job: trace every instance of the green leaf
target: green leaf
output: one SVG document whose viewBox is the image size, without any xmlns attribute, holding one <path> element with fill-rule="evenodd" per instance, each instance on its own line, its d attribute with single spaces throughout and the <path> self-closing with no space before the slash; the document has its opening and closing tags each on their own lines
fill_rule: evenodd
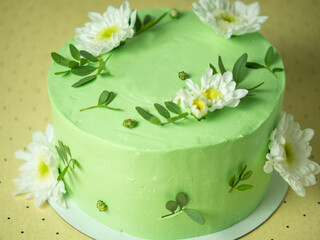
<svg viewBox="0 0 320 240">
<path fill-rule="evenodd" d="M 58 181 L 62 180 L 66 173 L 69 167 L 69 165 L 67 165 L 64 169 L 59 175 L 57 179 L 57 181 Z"/>
<path fill-rule="evenodd" d="M 80 59 L 80 53 L 78 49 L 72 44 L 69 44 L 69 48 L 71 55 L 74 59 L 79 61 Z"/>
<path fill-rule="evenodd" d="M 213 71 L 212 75 L 214 75 L 218 73 L 215 67 L 210 63 L 209 66 Z"/>
<path fill-rule="evenodd" d="M 236 176 L 234 175 L 230 178 L 229 183 L 230 188 L 231 187 L 234 187 L 235 180 Z"/>
<path fill-rule="evenodd" d="M 96 67 L 88 66 L 78 66 L 80 67 L 75 67 L 71 69 L 71 73 L 72 73 L 79 76 L 85 76 L 91 73 L 97 69 Z"/>
<path fill-rule="evenodd" d="M 244 174 L 245 171 L 247 167 L 247 165 L 245 165 L 242 169 L 239 174 L 239 179 L 241 179 L 243 174 Z"/>
<path fill-rule="evenodd" d="M 64 158 L 64 154 L 62 150 L 57 146 L 55 146 L 57 152 L 60 158 L 60 159 L 64 162 L 68 161 Z"/>
<path fill-rule="evenodd" d="M 252 62 L 247 62 L 246 65 L 247 68 L 254 69 L 264 68 L 266 67 L 258 63 Z"/>
<path fill-rule="evenodd" d="M 170 114 L 166 108 L 161 105 L 157 103 L 155 103 L 154 106 L 160 115 L 167 119 L 171 118 L 170 117 Z"/>
<path fill-rule="evenodd" d="M 98 105 L 102 105 L 108 100 L 110 93 L 109 91 L 105 90 L 100 94 L 98 102 Z"/>
<path fill-rule="evenodd" d="M 269 48 L 266 53 L 264 61 L 266 65 L 266 67 L 269 67 L 272 63 L 272 61 L 274 57 L 274 50 L 272 46 L 270 47 Z"/>
<path fill-rule="evenodd" d="M 79 162 L 75 159 L 71 159 L 73 164 L 73 169 L 74 167 L 75 166 L 80 167 L 80 166 Z"/>
<path fill-rule="evenodd" d="M 88 76 L 83 78 L 71 86 L 74 87 L 78 87 L 95 79 L 96 77 L 96 75 L 90 75 L 92 76 Z"/>
<path fill-rule="evenodd" d="M 222 59 L 220 55 L 218 58 L 218 63 L 221 74 L 225 73 L 226 71 L 222 61 Z"/>
<path fill-rule="evenodd" d="M 171 101 L 167 101 L 164 103 L 166 108 L 170 111 L 177 114 L 181 114 L 181 110 L 179 106 L 173 102 Z"/>
<path fill-rule="evenodd" d="M 68 159 L 66 150 L 64 145 L 62 141 L 59 140 L 58 143 L 62 154 L 64 159 L 65 159 L 66 162 Z"/>
<path fill-rule="evenodd" d="M 71 60 L 70 62 L 69 60 L 69 68 L 74 68 L 79 66 L 79 63 L 75 61 Z"/>
<path fill-rule="evenodd" d="M 152 114 L 148 112 L 142 108 L 141 107 L 137 107 L 135 108 L 138 113 L 146 120 L 153 124 L 157 125 L 161 125 L 161 121 L 156 117 Z"/>
<path fill-rule="evenodd" d="M 69 60 L 68 60 L 59 54 L 55 52 L 52 52 L 51 55 L 52 58 L 54 62 L 55 62 L 60 65 L 67 67 L 69 67 Z"/>
<path fill-rule="evenodd" d="M 111 103 L 114 99 L 116 96 L 116 94 L 114 92 L 110 91 L 110 93 L 106 102 L 105 101 L 105 105 L 107 105 Z"/>
<path fill-rule="evenodd" d="M 245 75 L 246 69 L 246 64 L 248 56 L 247 52 L 246 54 L 245 52 L 235 63 L 233 69 L 233 77 L 235 82 L 238 83 L 242 81 Z"/>
<path fill-rule="evenodd" d="M 160 119 L 155 116 L 154 116 L 148 121 L 151 123 L 157 125 L 162 125 L 161 121 L 160 120 Z"/>
<path fill-rule="evenodd" d="M 80 61 L 80 65 L 84 65 L 84 64 L 88 63 L 88 60 L 84 58 L 81 58 Z"/>
<path fill-rule="evenodd" d="M 57 75 L 61 75 L 66 74 L 70 72 L 70 70 L 66 70 L 68 71 L 56 72 L 53 74 Z"/>
<path fill-rule="evenodd" d="M 165 17 L 168 13 L 167 12 L 163 14 L 157 19 L 153 19 L 146 24 L 141 27 L 140 30 L 136 32 L 136 36 L 137 35 L 148 30 L 154 26 Z"/>
<path fill-rule="evenodd" d="M 283 72 L 285 70 L 282 68 L 275 68 L 275 70 L 274 68 L 272 72 L 274 73 L 279 72 Z"/>
<path fill-rule="evenodd" d="M 100 74 L 100 73 L 104 68 L 107 62 L 111 56 L 113 54 L 110 54 L 106 59 L 106 60 L 102 62 L 100 67 L 97 73 L 97 75 Z"/>
<path fill-rule="evenodd" d="M 71 159 L 72 157 L 71 152 L 69 146 L 65 145 L 64 145 L 66 152 L 69 156 Z"/>
<path fill-rule="evenodd" d="M 152 19 L 152 17 L 151 16 L 147 14 L 144 18 L 143 25 L 145 25 L 149 23 Z"/>
<path fill-rule="evenodd" d="M 170 212 L 174 213 L 178 207 L 178 203 L 174 201 L 168 201 L 166 204 L 166 210 L 167 208 Z"/>
<path fill-rule="evenodd" d="M 195 210 L 186 208 L 187 209 L 183 209 L 184 212 L 195 222 L 201 225 L 204 225 L 206 222 L 204 218 L 200 213 Z"/>
<path fill-rule="evenodd" d="M 99 61 L 97 57 L 96 57 L 90 53 L 84 50 L 81 50 L 80 52 L 81 56 L 82 56 L 88 60 L 92 62 L 97 62 Z"/>
<path fill-rule="evenodd" d="M 169 122 L 174 122 L 179 120 L 188 116 L 189 114 L 186 112 L 187 113 L 183 113 L 178 116 L 169 118 L 168 121 Z"/>
<path fill-rule="evenodd" d="M 140 18 L 138 15 L 138 13 L 136 14 L 136 18 L 135 27 L 134 25 L 135 32 L 138 32 L 141 28 L 141 24 L 142 26 Z"/>
<path fill-rule="evenodd" d="M 234 189 L 237 189 L 239 191 L 245 191 L 250 189 L 253 188 L 253 185 L 245 184 L 241 184 L 243 185 L 240 185 Z"/>
<path fill-rule="evenodd" d="M 241 180 L 246 180 L 250 178 L 253 172 L 254 171 L 249 170 L 251 171 L 246 172 L 243 176 Z"/>
<path fill-rule="evenodd" d="M 179 205 L 181 209 L 186 205 L 188 201 L 187 196 L 182 192 L 180 192 L 176 194 L 176 201 Z"/>
<path fill-rule="evenodd" d="M 265 83 L 263 82 L 261 82 L 261 83 L 249 89 L 246 90 L 251 91 L 259 87 Z"/>
</svg>

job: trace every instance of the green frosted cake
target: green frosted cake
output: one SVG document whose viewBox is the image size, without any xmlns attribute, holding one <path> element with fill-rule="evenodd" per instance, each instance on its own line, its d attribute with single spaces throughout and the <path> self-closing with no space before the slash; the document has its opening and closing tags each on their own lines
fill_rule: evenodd
<svg viewBox="0 0 320 240">
<path fill-rule="evenodd" d="M 189 238 L 211 234 L 227 237 L 223 229 L 233 233 L 231 226 L 243 220 L 255 210 L 265 196 L 271 179 L 271 172 L 275 169 L 299 196 L 306 196 L 305 187 L 316 184 L 315 175 L 320 172 L 320 165 L 310 160 L 311 150 L 310 142 L 315 132 L 311 129 L 301 130 L 291 115 L 281 111 L 285 85 L 285 76 L 281 58 L 273 46 L 257 32 L 267 17 L 259 15 L 260 10 L 258 2 L 247 5 L 238 0 L 232 4 L 227 0 L 200 0 L 192 5 L 194 11 L 161 9 L 131 11 L 128 1 L 123 2 L 119 9 L 110 7 L 102 14 L 91 12 L 87 15 L 92 20 L 76 30 L 76 35 L 57 52 L 50 53 L 53 61 L 48 74 L 48 86 L 54 126 L 48 124 L 45 134 L 39 131 L 35 132 L 27 149 L 15 151 L 15 157 L 26 162 L 18 169 L 23 173 L 14 180 L 18 188 L 15 194 L 27 194 L 25 198 L 34 198 L 36 207 L 48 200 L 53 207 L 64 208 L 70 202 L 70 209 L 65 212 L 71 215 L 81 212 L 88 221 L 101 226 L 100 231 L 115 229 L 122 239 L 127 234 L 141 238 L 165 240 Z M 236 226 L 244 234 L 257 225 L 244 229 L 242 223 Z M 81 209 L 73 212 L 73 202 Z M 83 232 L 85 224 L 81 223 L 78 228 Z M 276 204 L 275 198 L 267 196 Z M 269 188 L 268 193 L 276 191 Z"/>
<path fill-rule="evenodd" d="M 162 119 L 152 105 L 175 99 L 177 91 L 186 87 L 186 83 L 177 76 L 183 69 L 195 83 L 200 84 L 200 78 L 208 69 L 210 63 L 218 67 L 218 55 L 222 59 L 226 70 L 231 70 L 238 58 L 246 52 L 248 56 L 248 62 L 263 62 L 266 52 L 272 45 L 257 32 L 231 38 L 227 40 L 217 34 L 199 20 L 194 12 L 182 10 L 179 19 L 164 18 L 157 26 L 127 41 L 125 45 L 112 50 L 112 54 L 105 67 L 106 71 L 91 82 L 76 88 L 70 86 L 80 79 L 75 75 L 54 75 L 63 68 L 54 62 L 51 66 L 48 77 L 48 86 L 52 109 L 55 137 L 69 146 L 80 166 L 64 176 L 64 181 L 68 195 L 84 212 L 111 228 L 132 235 L 149 239 L 175 239 L 199 236 L 216 232 L 225 229 L 242 220 L 252 213 L 264 197 L 271 177 L 263 171 L 267 152 L 270 133 L 275 128 L 280 116 L 285 86 L 285 74 L 281 72 L 275 75 L 264 69 L 247 69 L 244 80 L 239 83 L 240 88 L 249 89 L 264 81 L 264 84 L 242 99 L 237 107 L 220 109 L 206 115 L 205 119 L 197 119 L 190 114 L 185 119 L 161 126 L 146 121 L 135 109 L 139 106 Z M 175 207 L 166 206 L 167 202 L 175 199 L 177 193 L 183 193 L 188 198 L 185 208 L 196 210 L 202 217 L 199 224 L 193 221 L 184 213 L 163 217 L 171 212 L 167 210 Z M 79 111 L 95 104 L 102 90 L 112 91 L 117 95 L 109 106 L 120 110 L 97 108 L 85 111 Z M 249 189 L 232 188 L 245 165 L 247 171 L 242 183 Z M 147 14 L 158 16 L 168 11 L 167 9 L 138 11 L 141 19 Z M 71 40 L 58 51 L 61 55 L 70 58 L 69 44 L 77 44 L 76 40 Z M 139 123 L 132 129 L 123 127 L 124 119 L 134 119 Z M 96 204 L 99 199 L 109 207 L 104 213 L 97 210 Z M 276 59 L 273 65 L 283 67 L 282 61 L 275 50 Z"/>
</svg>

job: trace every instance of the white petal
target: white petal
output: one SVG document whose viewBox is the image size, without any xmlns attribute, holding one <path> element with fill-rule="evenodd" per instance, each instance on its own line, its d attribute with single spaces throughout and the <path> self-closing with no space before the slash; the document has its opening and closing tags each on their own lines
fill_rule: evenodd
<svg viewBox="0 0 320 240">
<path fill-rule="evenodd" d="M 101 14 L 94 12 L 90 12 L 89 11 L 88 16 L 92 21 L 101 21 L 102 19 L 102 18 Z"/>
</svg>

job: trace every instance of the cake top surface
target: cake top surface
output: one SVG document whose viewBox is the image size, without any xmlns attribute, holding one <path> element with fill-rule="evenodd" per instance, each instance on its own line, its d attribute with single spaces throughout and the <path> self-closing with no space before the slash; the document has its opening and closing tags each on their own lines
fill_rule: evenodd
<svg viewBox="0 0 320 240">
<path fill-rule="evenodd" d="M 154 125 L 143 119 L 135 109 L 136 105 L 142 107 L 161 118 L 153 107 L 153 103 L 161 103 L 174 99 L 178 90 L 186 86 L 185 82 L 178 78 L 178 73 L 182 71 L 187 72 L 192 80 L 200 85 L 200 78 L 207 71 L 210 62 L 217 67 L 220 54 L 227 70 L 231 70 L 236 60 L 244 53 L 248 53 L 248 61 L 254 61 L 262 64 L 267 50 L 272 45 L 258 33 L 248 34 L 227 39 L 218 35 L 209 27 L 201 22 L 192 11 L 181 10 L 181 17 L 177 19 L 164 18 L 156 27 L 133 38 L 127 40 L 125 45 L 111 51 L 112 55 L 106 65 L 108 73 L 99 75 L 97 79 L 83 86 L 76 88 L 70 86 L 79 80 L 79 76 L 72 75 L 58 76 L 53 73 L 66 70 L 61 66 L 53 62 L 48 75 L 48 85 L 49 93 L 53 107 L 58 109 L 71 123 L 81 130 L 104 140 L 112 144 L 131 149 L 152 151 L 161 150 L 172 150 L 217 144 L 243 137 L 255 131 L 268 117 L 282 99 L 285 86 L 285 75 L 282 71 L 276 77 L 265 69 L 247 70 L 245 79 L 239 84 L 239 88 L 250 88 L 264 81 L 262 86 L 255 90 L 254 95 L 243 98 L 236 108 L 226 107 L 208 114 L 206 119 L 199 121 L 191 116 L 185 120 L 163 126 Z M 80 112 L 81 109 L 97 104 L 99 96 L 103 90 L 114 91 L 117 95 L 109 107 L 120 108 L 121 112 L 107 109 L 96 109 Z M 168 9 L 139 10 L 140 18 L 149 13 L 153 16 L 159 16 Z M 132 129 L 125 128 L 122 124 L 124 120 L 130 118 L 138 121 L 138 126 Z M 77 44 L 71 40 L 58 51 L 62 56 L 70 56 L 68 47 L 70 43 Z M 281 68 L 283 64 L 277 52 L 277 56 L 274 65 Z"/>
</svg>

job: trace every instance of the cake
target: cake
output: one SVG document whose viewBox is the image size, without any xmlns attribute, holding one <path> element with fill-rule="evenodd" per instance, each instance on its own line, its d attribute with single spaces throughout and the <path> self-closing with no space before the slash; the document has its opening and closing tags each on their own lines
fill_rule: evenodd
<svg viewBox="0 0 320 240">
<path fill-rule="evenodd" d="M 132 38 L 103 56 L 106 64 L 104 71 L 84 85 L 73 87 L 79 80 L 79 76 L 71 74 L 55 74 L 64 70 L 62 66 L 53 61 L 48 74 L 48 88 L 52 110 L 55 140 L 60 140 L 56 147 L 60 160 L 58 182 L 64 184 L 68 197 L 85 213 L 112 229 L 145 239 L 178 239 L 200 236 L 220 231 L 229 227 L 244 219 L 253 212 L 265 196 L 271 177 L 266 171 L 266 156 L 273 160 L 268 147 L 271 134 L 283 118 L 282 108 L 285 86 L 285 76 L 281 59 L 274 46 L 257 32 L 250 33 L 226 39 L 201 22 L 193 11 L 179 10 L 180 16 L 177 20 L 165 16 L 155 27 Z M 184 79 L 182 70 L 197 84 L 201 84 L 200 78 L 212 78 L 216 70 L 225 68 L 226 73 L 215 75 L 224 78 L 245 55 L 247 64 L 243 79 L 237 83 L 237 89 L 246 89 L 246 94 L 227 107 L 210 111 L 204 116 L 199 116 L 193 112 L 189 113 L 178 90 L 185 91 L 192 82 Z M 169 108 L 168 102 L 174 107 L 181 106 L 179 111 L 188 113 L 176 121 L 166 121 L 165 115 L 169 112 L 155 103 Z M 272 66 L 279 71 L 271 72 L 256 63 L 262 63 L 270 50 L 274 55 Z M 57 53 L 71 60 L 70 48 L 79 44 L 72 38 Z M 170 9 L 139 10 L 139 18 L 144 19 L 146 15 L 161 16 Z M 98 103 L 110 102 L 103 107 L 93 107 Z M 150 120 L 150 116 L 156 116 L 162 123 Z M 171 118 L 177 115 L 171 110 Z M 48 170 L 43 166 L 42 173 Z M 287 146 L 285 154 L 290 152 Z M 144 116 L 144 111 L 151 115 Z M 112 94 L 112 100 L 107 100 Z"/>
</svg>

